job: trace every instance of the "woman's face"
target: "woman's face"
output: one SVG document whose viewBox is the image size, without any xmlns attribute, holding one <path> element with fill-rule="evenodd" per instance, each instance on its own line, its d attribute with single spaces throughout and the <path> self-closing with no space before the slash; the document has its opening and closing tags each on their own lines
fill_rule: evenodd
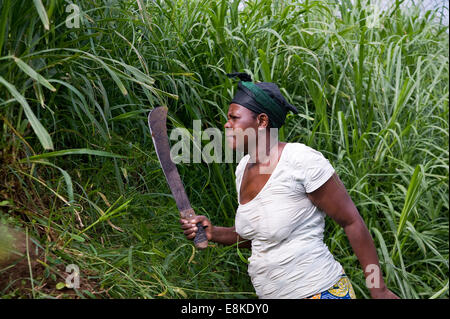
<svg viewBox="0 0 450 319">
<path fill-rule="evenodd" d="M 250 110 L 238 104 L 233 103 L 230 104 L 227 116 L 228 120 L 224 125 L 227 143 L 230 148 L 241 151 L 248 152 L 249 146 L 256 144 L 256 136 L 260 123 L 259 116 Z"/>
</svg>

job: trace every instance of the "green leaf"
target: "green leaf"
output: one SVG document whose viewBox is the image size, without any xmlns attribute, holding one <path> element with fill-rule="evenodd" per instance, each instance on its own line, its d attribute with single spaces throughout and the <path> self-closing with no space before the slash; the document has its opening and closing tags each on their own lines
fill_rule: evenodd
<svg viewBox="0 0 450 319">
<path fill-rule="evenodd" d="M 7 1 L 3 1 L 3 4 L 1 12 L 0 21 L 0 57 L 6 33 L 6 29 L 8 18 L 9 11 L 11 6 L 10 0 L 5 0 Z"/>
<path fill-rule="evenodd" d="M 7 200 L 2 201 L 0 202 L 0 206 L 11 206 L 12 202 L 13 201 Z"/>
<path fill-rule="evenodd" d="M 46 150 L 53 150 L 54 148 L 52 140 L 49 134 L 45 128 L 44 128 L 31 109 L 24 96 L 21 95 L 17 90 L 14 85 L 5 80 L 1 75 L 0 78 L 0 83 L 7 87 L 7 88 L 12 95 L 22 106 L 24 108 L 25 114 L 42 145 Z"/>
<path fill-rule="evenodd" d="M 68 197 L 70 202 L 72 202 L 74 201 L 74 197 L 72 180 L 69 174 L 63 169 L 51 163 L 46 161 L 42 161 L 34 160 L 33 163 L 43 164 L 44 165 L 48 165 L 52 167 L 57 168 L 62 174 L 64 178 L 65 182 L 67 186 Z"/>
<path fill-rule="evenodd" d="M 93 60 L 97 62 L 104 67 L 104 68 L 110 75 L 112 79 L 116 84 L 119 88 L 122 93 L 125 97 L 128 93 L 123 83 L 112 69 L 100 58 L 87 52 L 81 50 L 73 49 L 69 49 L 67 48 L 66 50 L 84 54 L 84 55 L 88 56 L 91 60 Z"/>
<path fill-rule="evenodd" d="M 46 30 L 49 30 L 49 21 L 46 10 L 41 0 L 33 0 L 38 13 L 41 20 Z"/>
<path fill-rule="evenodd" d="M 28 160 L 34 160 L 53 157 L 68 155 L 80 154 L 101 156 L 119 158 L 126 158 L 128 157 L 108 152 L 88 149 L 68 149 L 66 150 L 56 151 L 37 155 L 31 156 L 27 158 L 22 160 L 21 162 L 24 162 Z"/>
<path fill-rule="evenodd" d="M 397 231 L 397 237 L 399 237 L 403 230 L 405 226 L 407 220 L 416 202 L 419 195 L 420 186 L 423 178 L 422 167 L 421 165 L 417 165 L 415 169 L 412 177 L 407 191 L 404 205 L 401 214 Z"/>
<path fill-rule="evenodd" d="M 264 81 L 267 82 L 272 82 L 271 78 L 271 74 L 269 65 L 266 54 L 262 49 L 258 49 L 259 58 L 261 65 L 262 72 Z"/>
<path fill-rule="evenodd" d="M 59 290 L 64 289 L 66 286 L 66 284 L 62 282 L 58 282 L 56 285 L 56 289 Z"/>
<path fill-rule="evenodd" d="M 53 92 L 55 92 L 56 88 L 49 83 L 46 79 L 39 74 L 33 69 L 23 61 L 19 58 L 13 56 L 13 58 L 15 62 L 22 71 L 41 84 L 49 89 Z"/>
<path fill-rule="evenodd" d="M 249 262 L 243 255 L 240 250 L 238 246 L 238 243 L 236 246 L 236 250 L 239 257 L 244 263 L 249 264 Z"/>
<path fill-rule="evenodd" d="M 145 109 L 141 110 L 137 110 L 124 113 L 114 117 L 109 120 L 113 121 L 122 120 L 130 118 L 136 118 L 139 114 L 146 113 L 147 113 L 151 110 L 149 109 Z"/>
<path fill-rule="evenodd" d="M 85 242 L 85 239 L 82 237 L 78 235 L 74 234 L 70 234 L 71 237 L 75 240 L 79 242 Z"/>
</svg>

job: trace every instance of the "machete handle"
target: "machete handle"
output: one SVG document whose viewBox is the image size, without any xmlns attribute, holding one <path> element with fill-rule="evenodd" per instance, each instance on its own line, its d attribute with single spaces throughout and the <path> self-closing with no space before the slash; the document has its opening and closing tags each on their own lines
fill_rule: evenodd
<svg viewBox="0 0 450 319">
<path fill-rule="evenodd" d="M 198 230 L 194 239 L 194 243 L 197 248 L 200 249 L 205 249 L 208 245 L 208 241 L 204 227 L 201 223 L 202 222 L 198 222 L 196 225 L 198 229 Z"/>
<path fill-rule="evenodd" d="M 205 249 L 208 245 L 208 241 L 204 227 L 201 223 L 202 222 L 198 222 L 196 225 L 198 229 L 196 233 L 196 235 L 194 239 L 194 245 L 199 249 Z M 185 210 L 180 212 L 181 217 L 185 219 L 192 219 L 196 217 L 194 210 L 191 208 Z"/>
</svg>

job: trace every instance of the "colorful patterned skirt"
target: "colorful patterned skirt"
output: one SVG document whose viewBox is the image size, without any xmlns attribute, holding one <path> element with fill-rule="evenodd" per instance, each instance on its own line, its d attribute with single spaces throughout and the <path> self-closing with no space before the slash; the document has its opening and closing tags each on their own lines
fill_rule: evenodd
<svg viewBox="0 0 450 319">
<path fill-rule="evenodd" d="M 320 293 L 308 297 L 305 299 L 356 299 L 356 294 L 355 296 L 354 290 L 346 274 L 342 274 L 339 280 L 329 289 Z"/>
</svg>

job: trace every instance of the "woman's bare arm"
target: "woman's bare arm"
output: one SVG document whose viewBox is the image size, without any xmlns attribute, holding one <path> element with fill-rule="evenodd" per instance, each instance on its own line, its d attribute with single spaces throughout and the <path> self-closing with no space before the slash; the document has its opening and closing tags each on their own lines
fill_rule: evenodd
<svg viewBox="0 0 450 319">
<path fill-rule="evenodd" d="M 235 244 L 239 241 L 239 247 L 244 248 L 251 248 L 251 241 L 243 239 L 237 234 L 234 227 L 229 227 L 213 226 L 212 224 L 206 216 L 196 216 L 193 220 L 179 219 L 187 239 L 194 239 L 198 229 L 196 225 L 200 221 L 205 228 L 206 235 L 209 241 L 212 241 L 220 244 L 227 245 L 231 245 Z"/>
<path fill-rule="evenodd" d="M 363 268 L 367 283 L 370 283 L 369 288 L 372 298 L 399 298 L 394 294 L 388 290 L 383 279 L 379 262 L 374 243 L 370 234 L 365 224 L 358 211 L 337 174 L 334 174 L 328 181 L 316 190 L 308 194 L 308 198 L 318 207 L 337 222 L 341 226 L 343 227 L 354 252 Z"/>
</svg>

